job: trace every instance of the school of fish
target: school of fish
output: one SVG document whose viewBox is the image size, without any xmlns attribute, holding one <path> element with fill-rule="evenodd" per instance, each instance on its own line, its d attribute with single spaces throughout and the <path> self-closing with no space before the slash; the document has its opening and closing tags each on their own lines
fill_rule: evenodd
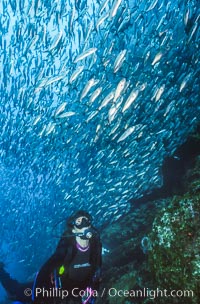
<svg viewBox="0 0 200 304">
<path fill-rule="evenodd" d="M 48 0 L 1 0 L 0 5 L 0 172 L 0 187 L 1 207 L 0 211 L 1 259 L 18 263 L 30 273 L 37 270 L 56 245 L 57 239 L 51 237 L 53 228 L 59 221 L 66 218 L 74 209 L 83 208 L 92 213 L 95 219 L 94 224 L 98 226 L 114 221 L 129 210 L 129 199 L 141 197 L 144 192 L 163 185 L 160 171 L 164 157 L 173 155 L 176 149 L 196 127 L 200 120 L 200 66 L 199 62 L 200 54 L 200 7 L 198 1 L 174 0 Z"/>
</svg>

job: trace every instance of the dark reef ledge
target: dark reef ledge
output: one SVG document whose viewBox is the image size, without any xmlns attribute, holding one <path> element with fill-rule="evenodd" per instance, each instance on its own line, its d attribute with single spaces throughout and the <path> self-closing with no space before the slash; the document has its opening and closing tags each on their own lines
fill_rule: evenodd
<svg viewBox="0 0 200 304">
<path fill-rule="evenodd" d="M 177 194 L 183 194 L 186 190 L 184 179 L 186 174 L 187 170 L 193 167 L 197 156 L 200 155 L 200 123 L 193 134 L 189 136 L 185 143 L 180 146 L 176 151 L 172 157 L 167 157 L 164 161 L 162 168 L 161 173 L 163 177 L 163 186 L 160 188 L 152 190 L 150 193 L 144 193 L 142 197 L 138 199 L 134 199 L 130 201 L 133 206 L 133 209 L 139 204 L 147 202 Z"/>
<path fill-rule="evenodd" d="M 103 246 L 110 251 L 104 255 L 103 262 L 103 277 L 102 288 L 121 290 L 140 290 L 147 293 L 148 291 L 153 292 L 147 296 L 125 296 L 121 297 L 117 296 L 105 296 L 97 300 L 97 303 L 117 304 L 142 303 L 171 304 L 175 303 L 182 304 L 195 304 L 200 303 L 200 125 L 194 134 L 190 136 L 186 142 L 176 151 L 173 158 L 166 159 L 163 166 L 164 182 L 163 187 L 145 195 L 140 199 L 132 200 L 131 211 L 110 226 L 106 227 L 102 232 Z M 179 296 L 171 297 L 159 296 L 154 298 L 154 289 L 156 293 L 157 287 L 161 290 L 167 289 L 168 294 L 172 289 L 178 291 Z M 180 296 L 185 290 L 193 290 L 193 296 L 186 297 Z"/>
</svg>

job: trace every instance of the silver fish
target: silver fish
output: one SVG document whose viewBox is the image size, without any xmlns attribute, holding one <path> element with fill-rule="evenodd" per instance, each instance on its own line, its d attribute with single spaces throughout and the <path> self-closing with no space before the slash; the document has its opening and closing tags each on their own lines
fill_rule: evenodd
<svg viewBox="0 0 200 304">
<path fill-rule="evenodd" d="M 116 102 L 116 101 L 120 96 L 124 89 L 126 84 L 126 79 L 124 78 L 121 80 L 120 81 L 117 86 L 114 94 L 114 100 L 112 101 Z"/>
<path fill-rule="evenodd" d="M 96 89 L 91 96 L 89 100 L 89 103 L 93 103 L 99 95 L 100 95 L 102 91 L 102 87 L 100 87 Z"/>
<path fill-rule="evenodd" d="M 191 73 L 187 75 L 186 75 L 181 83 L 179 90 L 179 92 L 182 92 L 183 90 L 186 86 L 191 76 L 192 76 Z"/>
<path fill-rule="evenodd" d="M 87 95 L 91 88 L 99 82 L 99 80 L 97 80 L 94 78 L 93 78 L 89 80 L 86 84 L 81 94 L 80 99 L 81 100 Z"/>
<path fill-rule="evenodd" d="M 84 70 L 84 66 L 81 66 L 77 67 L 77 68 L 72 74 L 69 80 L 69 83 L 72 84 L 82 72 Z"/>
<path fill-rule="evenodd" d="M 190 13 L 190 9 L 188 8 L 184 15 L 184 22 L 185 26 L 187 26 L 189 19 Z"/>
<path fill-rule="evenodd" d="M 41 115 L 38 115 L 34 120 L 33 122 L 33 126 L 37 125 L 38 123 L 41 119 Z"/>
<path fill-rule="evenodd" d="M 117 113 L 118 108 L 115 106 L 114 106 L 110 108 L 108 115 L 109 124 L 111 124 L 115 117 Z"/>
<path fill-rule="evenodd" d="M 165 84 L 164 84 L 159 88 L 157 89 L 155 97 L 155 101 L 157 102 L 160 98 L 163 93 L 165 88 Z"/>
<path fill-rule="evenodd" d="M 57 76 L 50 78 L 48 77 L 42 80 L 39 85 L 35 90 L 35 92 L 37 92 L 42 89 L 42 88 L 52 84 L 53 83 L 57 82 L 58 81 L 59 81 L 65 77 L 65 75 L 59 75 L 61 76 Z"/>
<path fill-rule="evenodd" d="M 97 48 L 91 48 L 87 50 L 82 53 L 75 58 L 74 63 L 78 63 L 77 62 L 84 59 L 89 56 L 93 54 L 97 51 Z"/>
<path fill-rule="evenodd" d="M 53 40 L 51 47 L 50 46 L 49 51 L 51 51 L 55 49 L 58 45 L 58 44 L 60 41 L 62 37 L 63 33 L 61 30 L 55 37 Z"/>
<path fill-rule="evenodd" d="M 103 107 L 107 106 L 107 105 L 114 97 L 114 91 L 111 91 L 103 100 L 99 108 L 100 111 Z"/>
<path fill-rule="evenodd" d="M 124 140 L 134 132 L 135 128 L 134 125 L 133 127 L 129 127 L 120 137 L 117 141 L 117 143 L 118 143 Z"/>
<path fill-rule="evenodd" d="M 54 124 L 50 122 L 47 126 L 45 130 L 45 135 L 47 136 L 53 132 L 55 131 L 55 124 Z"/>
<path fill-rule="evenodd" d="M 101 23 L 102 25 L 107 18 L 108 20 L 109 14 L 110 13 L 106 13 L 106 14 L 102 16 L 97 20 L 96 25 L 96 29 L 99 30 L 99 28 L 101 25 Z"/>
<path fill-rule="evenodd" d="M 152 65 L 155 65 L 159 60 L 160 62 L 161 57 L 162 59 L 163 53 L 162 52 L 158 52 L 155 57 L 152 63 Z"/>
<path fill-rule="evenodd" d="M 149 11 L 154 9 L 158 2 L 158 0 L 153 0 L 150 5 L 146 10 L 146 12 L 150 12 Z"/>
<path fill-rule="evenodd" d="M 123 0 L 115 0 L 110 11 L 110 17 L 113 18 L 117 13 L 117 11 L 122 1 Z"/>
<path fill-rule="evenodd" d="M 127 101 L 126 101 L 122 110 L 122 112 L 125 112 L 131 105 L 136 99 L 139 93 L 139 90 L 134 88 L 134 90 L 133 88 L 128 98 L 127 97 Z"/>
<path fill-rule="evenodd" d="M 67 102 L 62 103 L 60 106 L 59 106 L 55 112 L 54 116 L 57 117 L 59 114 L 60 116 L 60 112 L 61 113 L 64 111 L 67 104 Z"/>
<path fill-rule="evenodd" d="M 190 34 L 189 35 L 187 43 L 188 42 L 189 44 L 194 35 L 196 31 L 199 27 L 199 23 L 198 20 L 200 17 L 200 15 L 199 15 L 194 23 L 194 25 L 192 29 Z"/>
<path fill-rule="evenodd" d="M 123 50 L 120 52 L 115 60 L 113 70 L 115 74 L 121 67 L 123 63 L 126 58 L 126 56 L 127 50 L 125 50 L 127 49 Z"/>
<path fill-rule="evenodd" d="M 13 262 L 13 251 L 17 257 L 25 255 L 28 261 L 27 271 L 33 272 L 33 265 L 39 267 L 40 255 L 34 254 L 37 235 L 41 235 L 41 241 L 44 245 L 44 259 L 52 249 L 53 243 L 49 241 L 54 223 L 69 216 L 76 209 L 83 209 L 96 214 L 96 219 L 99 226 L 105 223 L 111 223 L 130 210 L 129 201 L 139 197 L 162 185 L 160 170 L 163 160 L 177 149 L 195 129 L 199 121 L 199 40 L 199 13 L 197 1 L 179 1 L 105 0 L 92 1 L 82 0 L 69 1 L 15 0 L 2 0 L 0 4 L 0 51 L 0 89 L 1 93 L 0 122 L 1 131 L 0 138 L 0 171 L 1 175 L 0 190 L 2 207 L 6 201 L 6 208 L 1 208 L 0 217 L 1 252 L 6 263 Z M 26 247 L 28 235 L 25 230 L 29 231 L 33 242 Z M 46 230 L 41 230 L 41 218 Z M 51 213 L 45 212 L 51 204 Z M 126 78 L 124 86 L 119 82 Z M 6 225 L 14 229 L 4 229 Z M 85 68 L 80 72 L 80 65 Z M 22 258 L 15 258 L 17 262 Z"/>
<path fill-rule="evenodd" d="M 99 13 L 97 14 L 101 15 L 101 14 L 108 4 L 109 0 L 104 0 L 99 10 Z"/>
<path fill-rule="evenodd" d="M 91 112 L 91 113 L 87 119 L 86 122 L 89 123 L 89 121 L 93 119 L 98 113 L 98 111 L 95 111 Z"/>
</svg>

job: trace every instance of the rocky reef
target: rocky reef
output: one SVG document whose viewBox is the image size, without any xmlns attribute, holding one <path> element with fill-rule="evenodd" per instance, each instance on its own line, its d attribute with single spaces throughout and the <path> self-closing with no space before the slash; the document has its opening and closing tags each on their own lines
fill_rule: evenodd
<svg viewBox="0 0 200 304">
<path fill-rule="evenodd" d="M 194 180 L 190 185 L 187 193 L 182 196 L 175 196 L 170 200 L 168 200 L 168 204 L 160 210 L 153 223 L 152 231 L 149 235 L 151 246 L 151 250 L 149 251 L 148 264 L 150 270 L 157 285 L 161 289 L 174 290 L 179 291 L 180 297 L 176 297 L 173 299 L 173 303 L 180 303 L 181 291 L 188 290 L 193 291 L 193 296 L 189 298 L 185 298 L 185 302 L 195 304 L 200 302 L 200 158 L 199 157 L 194 171 L 198 172 L 199 178 Z M 162 299 L 161 303 L 166 303 L 166 299 Z"/>
<path fill-rule="evenodd" d="M 195 304 L 200 303 L 200 157 L 199 148 L 200 138 L 198 133 L 189 138 L 186 144 L 177 151 L 178 159 L 184 160 L 184 164 L 179 165 L 184 169 L 178 171 L 181 172 L 175 182 L 175 173 L 168 176 L 173 176 L 173 188 L 168 181 L 166 191 L 157 190 L 153 193 L 149 194 L 143 199 L 142 204 L 139 200 L 134 202 L 130 213 L 124 216 L 118 221 L 111 226 L 104 229 L 102 233 L 103 247 L 108 250 L 103 257 L 103 280 L 101 289 L 103 296 L 97 300 L 97 303 L 121 304 L 136 303 L 145 303 L 168 304 L 179 303 Z"/>
</svg>

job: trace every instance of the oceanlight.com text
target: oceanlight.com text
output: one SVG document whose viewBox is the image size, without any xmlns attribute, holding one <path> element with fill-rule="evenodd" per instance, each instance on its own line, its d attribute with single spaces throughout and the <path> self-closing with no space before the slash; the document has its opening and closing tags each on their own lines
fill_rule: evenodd
<svg viewBox="0 0 200 304">
<path fill-rule="evenodd" d="M 153 289 L 145 288 L 138 290 L 123 290 L 121 289 L 119 290 L 115 288 L 111 288 L 106 291 L 103 292 L 106 293 L 107 293 L 109 297 L 121 297 L 140 298 L 148 298 L 153 299 L 161 297 L 171 297 L 176 298 L 174 297 L 183 298 L 187 298 L 192 297 L 194 296 L 194 292 L 191 290 L 170 290 L 164 289 L 162 290 L 158 288 L 154 290 Z"/>
</svg>

